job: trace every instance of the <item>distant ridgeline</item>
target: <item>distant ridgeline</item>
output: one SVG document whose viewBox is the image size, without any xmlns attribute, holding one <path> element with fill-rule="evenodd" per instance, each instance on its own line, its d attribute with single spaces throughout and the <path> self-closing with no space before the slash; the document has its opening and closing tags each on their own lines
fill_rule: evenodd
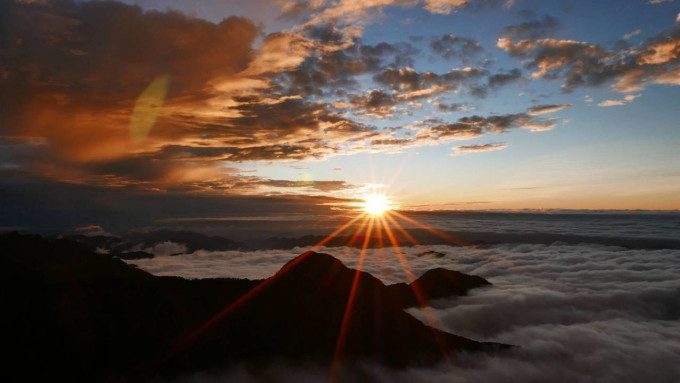
<svg viewBox="0 0 680 383">
<path fill-rule="evenodd" d="M 120 236 L 88 235 L 66 235 L 64 238 L 73 240 L 96 252 L 105 252 L 122 259 L 128 260 L 154 257 L 154 246 L 172 243 L 178 246 L 180 251 L 163 255 L 175 255 L 183 253 L 192 253 L 198 250 L 211 251 L 224 251 L 233 250 L 246 251 L 276 249 L 289 249 L 312 246 L 326 238 L 322 235 L 308 235 L 297 237 L 269 238 L 238 242 L 218 236 L 210 236 L 190 231 L 159 230 L 144 232 L 133 232 Z M 568 244 L 588 243 L 622 247 L 632 249 L 680 249 L 680 239 L 664 238 L 611 237 L 548 233 L 502 233 L 480 232 L 445 232 L 444 237 L 423 229 L 410 229 L 408 234 L 421 245 L 476 246 L 481 247 L 504 243 L 532 243 L 549 245 L 556 242 Z M 326 242 L 325 247 L 362 247 L 364 241 L 350 233 L 338 235 Z M 368 246 L 372 248 L 393 246 L 390 242 L 379 240 L 388 236 L 374 229 L 374 240 L 369 241 Z M 399 246 L 413 246 L 412 240 L 395 234 L 395 240 Z M 455 243 L 446 238 L 457 238 Z"/>
<path fill-rule="evenodd" d="M 107 254 L 99 254 L 74 241 L 11 233 L 0 236 L 0 268 L 3 344 L 7 352 L 0 375 L 3 381 L 32 380 L 42 376 L 75 380 L 135 380 L 226 368 L 238 363 L 255 369 L 273 361 L 308 362 L 324 367 L 331 365 L 356 272 L 329 255 L 309 252 L 299 256 L 267 280 L 225 279 L 188 280 L 177 277 L 159 277 L 151 275 Z M 503 344 L 478 342 L 431 328 L 405 312 L 403 308 L 425 303 L 430 299 L 466 294 L 469 289 L 491 284 L 482 278 L 443 269 L 433 269 L 414 282 L 421 290 L 417 298 L 412 287 L 404 283 L 387 286 L 368 273 L 359 272 L 357 290 L 347 325 L 342 355 L 343 362 L 368 360 L 396 368 L 437 363 L 445 355 L 455 356 L 457 352 L 493 352 L 511 347 Z"/>
</svg>

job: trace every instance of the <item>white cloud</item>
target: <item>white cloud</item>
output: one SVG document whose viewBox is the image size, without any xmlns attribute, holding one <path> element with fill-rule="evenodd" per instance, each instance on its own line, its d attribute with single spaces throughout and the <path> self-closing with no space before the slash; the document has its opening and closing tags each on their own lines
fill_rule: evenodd
<svg viewBox="0 0 680 383">
<path fill-rule="evenodd" d="M 183 244 L 180 244 L 169 241 L 157 243 L 151 247 L 141 250 L 161 257 L 172 256 L 176 254 L 183 254 L 187 252 L 187 246 Z M 136 248 L 132 250 L 137 250 Z"/>
<path fill-rule="evenodd" d="M 680 376 L 680 367 L 676 362 L 680 354 L 680 265 L 680 250 L 631 250 L 620 247 L 588 244 L 571 245 L 556 243 L 550 245 L 526 244 L 501 244 L 478 249 L 444 246 L 428 246 L 404 248 L 406 259 L 417 276 L 434 267 L 444 267 L 482 276 L 494 283 L 493 287 L 474 290 L 469 296 L 436 301 L 432 313 L 437 316 L 444 329 L 474 339 L 504 342 L 519 345 L 519 349 L 494 356 L 469 355 L 460 357 L 456 365 L 396 370 L 368 364 L 357 366 L 357 372 L 380 382 L 471 382 L 546 381 L 658 382 L 677 381 Z M 192 276 L 246 276 L 263 279 L 305 249 L 294 249 L 289 251 L 233 252 L 200 252 L 196 254 L 134 261 L 143 268 L 158 273 Z M 324 378 L 324 372 L 314 367 L 295 367 L 276 365 L 255 375 L 238 368 L 224 372 L 219 378 L 231 377 L 240 381 L 260 382 L 275 377 L 280 380 L 313 381 Z M 406 280 L 393 249 L 368 249 L 364 268 L 388 283 Z M 347 248 L 325 248 L 320 250 L 335 255 L 350 267 L 356 267 L 360 250 Z M 417 256 L 429 250 L 445 253 L 441 258 L 431 255 Z M 415 308 L 408 310 L 417 317 L 422 316 Z"/>
<path fill-rule="evenodd" d="M 624 34 L 622 37 L 624 39 L 629 39 L 635 36 L 640 34 L 642 29 L 638 28 L 633 31 L 629 33 Z"/>
<path fill-rule="evenodd" d="M 622 100 L 606 100 L 599 103 L 598 104 L 599 107 L 605 107 L 620 106 L 625 105 L 625 102 Z"/>
<path fill-rule="evenodd" d="M 597 104 L 600 107 L 604 107 L 621 106 L 626 105 L 626 104 L 631 102 L 637 98 L 641 96 L 641 94 L 628 94 L 630 95 L 626 95 L 623 99 L 617 100 L 605 100 Z"/>
</svg>

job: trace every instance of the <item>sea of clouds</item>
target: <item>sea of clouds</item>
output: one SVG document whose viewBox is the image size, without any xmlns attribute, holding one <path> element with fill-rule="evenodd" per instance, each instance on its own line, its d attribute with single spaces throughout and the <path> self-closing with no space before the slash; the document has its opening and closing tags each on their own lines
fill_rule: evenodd
<svg viewBox="0 0 680 383">
<path fill-rule="evenodd" d="M 677 238 L 680 234 L 680 212 L 675 211 L 655 212 L 619 212 L 556 211 L 547 213 L 535 212 L 465 212 L 447 212 L 413 213 L 415 218 L 441 230 L 495 233 L 543 233 L 628 238 Z"/>
<path fill-rule="evenodd" d="M 430 309 L 442 329 L 477 340 L 500 342 L 519 345 L 518 349 L 495 356 L 467 355 L 454 365 L 396 371 L 369 364 L 360 367 L 362 376 L 381 382 L 544 382 L 548 381 L 599 382 L 680 382 L 680 249 L 632 250 L 620 247 L 588 244 L 571 245 L 555 243 L 550 245 L 530 244 L 502 244 L 481 248 L 467 248 L 444 246 L 406 247 L 403 251 L 411 270 L 417 276 L 434 267 L 443 267 L 485 277 L 494 287 L 473 290 L 469 296 L 435 301 Z M 177 275 L 189 278 L 232 277 L 257 279 L 269 277 L 284 264 L 305 250 L 300 248 L 291 250 L 198 252 L 176 256 L 164 256 L 132 262 L 155 275 Z M 213 376 L 200 376 L 200 380 L 261 381 L 326 381 L 328 372 L 307 368 L 275 366 L 254 375 L 238 368 Z M 389 284 L 408 280 L 393 249 L 368 249 L 363 269 Z M 361 250 L 349 248 L 323 248 L 319 250 L 334 255 L 349 267 L 356 268 Z M 420 309 L 412 308 L 408 312 L 424 321 L 425 315 Z"/>
</svg>

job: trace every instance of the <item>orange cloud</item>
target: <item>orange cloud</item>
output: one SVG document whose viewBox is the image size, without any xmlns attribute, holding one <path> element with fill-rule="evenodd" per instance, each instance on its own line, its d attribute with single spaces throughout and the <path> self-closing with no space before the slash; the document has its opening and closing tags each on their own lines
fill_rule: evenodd
<svg viewBox="0 0 680 383">
<path fill-rule="evenodd" d="M 237 18 L 230 18 L 215 24 L 191 18 L 176 12 L 144 12 L 139 8 L 112 2 L 93 2 L 79 3 L 66 1 L 41 4 L 3 3 L 3 11 L 14 21 L 7 30 L 10 44 L 3 49 L 3 57 L 7 58 L 0 84 L 0 102 L 9 112 L 4 118 L 8 129 L 21 133 L 45 137 L 59 157 L 74 161 L 86 161 L 116 158 L 127 154 L 133 149 L 128 134 L 133 103 L 144 89 L 158 76 L 168 76 L 168 100 L 202 93 L 207 81 L 218 76 L 232 76 L 244 69 L 250 61 L 251 45 L 259 30 L 248 20 Z"/>
</svg>

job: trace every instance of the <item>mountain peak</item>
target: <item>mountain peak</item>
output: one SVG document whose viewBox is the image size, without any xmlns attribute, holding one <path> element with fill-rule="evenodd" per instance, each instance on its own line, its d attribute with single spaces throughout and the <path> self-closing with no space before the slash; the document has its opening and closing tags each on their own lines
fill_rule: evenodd
<svg viewBox="0 0 680 383">
<path fill-rule="evenodd" d="M 6 346 L 15 351 L 7 364 L 14 366 L 37 357 L 47 361 L 46 368 L 59 376 L 77 373 L 79 380 L 103 380 L 112 373 L 135 378 L 135 372 L 156 360 L 183 339 L 191 339 L 167 358 L 151 373 L 168 376 L 244 363 L 259 365 L 277 360 L 288 359 L 327 365 L 333 358 L 341 328 L 346 328 L 342 358 L 347 361 L 369 359 L 375 362 L 397 367 L 438 363 L 446 352 L 493 352 L 508 346 L 498 344 L 478 342 L 431 328 L 404 311 L 404 304 L 412 294 L 410 286 L 402 284 L 386 286 L 371 274 L 350 269 L 328 253 L 305 252 L 287 264 L 275 275 L 264 281 L 225 279 L 186 280 L 178 277 L 158 277 L 130 267 L 110 255 L 97 254 L 70 240 L 50 240 L 34 236 L 0 235 L 0 269 L 5 277 L 0 279 L 4 291 L 3 306 L 13 315 L 3 317 L 4 327 L 14 329 L 6 340 Z M 87 368 L 77 370 L 74 360 L 86 361 Z M 434 283 L 444 271 L 438 271 L 427 278 Z M 346 315 L 351 300 L 351 315 Z M 37 350 L 33 344 L 43 345 Z M 400 285 L 407 289 L 395 290 Z"/>
</svg>

